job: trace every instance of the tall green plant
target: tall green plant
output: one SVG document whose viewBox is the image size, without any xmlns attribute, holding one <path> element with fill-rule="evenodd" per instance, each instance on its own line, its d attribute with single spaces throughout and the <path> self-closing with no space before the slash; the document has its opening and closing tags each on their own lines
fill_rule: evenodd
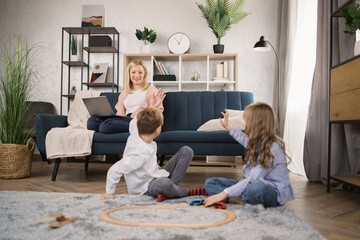
<svg viewBox="0 0 360 240">
<path fill-rule="evenodd" d="M 16 36 L 14 40 L 16 41 L 15 48 L 12 47 L 12 42 L 13 38 L 9 36 L 8 41 L 3 42 L 3 46 L 1 59 L 3 60 L 3 65 L 4 69 L 1 71 L 0 80 L 0 142 L 4 144 L 8 143 L 17 144 L 25 144 L 30 135 L 23 132 L 26 125 L 25 115 L 27 111 L 27 101 L 29 98 L 30 90 L 30 78 L 33 73 L 30 67 L 30 61 L 32 49 L 28 47 L 27 40 L 20 36 Z"/>
<path fill-rule="evenodd" d="M 206 5 L 201 5 L 203 4 L 196 3 L 199 8 L 209 27 L 212 31 L 217 39 L 217 44 L 220 44 L 221 38 L 225 36 L 226 32 L 230 29 L 231 25 L 238 23 L 248 15 L 249 13 L 241 11 L 245 0 L 236 0 L 233 3 L 229 0 L 206 0 Z"/>
</svg>

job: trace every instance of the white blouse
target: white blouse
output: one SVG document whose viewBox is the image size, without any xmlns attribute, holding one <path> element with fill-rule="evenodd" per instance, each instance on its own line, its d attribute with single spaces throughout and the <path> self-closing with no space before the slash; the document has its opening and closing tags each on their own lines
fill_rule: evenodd
<svg viewBox="0 0 360 240">
<path fill-rule="evenodd" d="M 125 101 L 124 102 L 124 106 L 126 110 L 126 115 L 127 115 L 136 111 L 138 108 L 147 106 L 146 99 L 146 91 L 138 90 L 139 91 L 134 91 L 126 97 Z"/>
</svg>

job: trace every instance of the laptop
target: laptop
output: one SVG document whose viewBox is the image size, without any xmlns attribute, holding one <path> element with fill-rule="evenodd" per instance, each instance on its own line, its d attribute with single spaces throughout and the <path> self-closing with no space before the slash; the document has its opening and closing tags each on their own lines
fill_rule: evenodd
<svg viewBox="0 0 360 240">
<path fill-rule="evenodd" d="M 106 96 L 98 96 L 100 97 L 96 97 L 84 98 L 82 99 L 87 109 L 90 114 L 90 116 L 98 116 L 102 117 L 109 116 L 118 116 L 116 115 L 115 115 Z"/>
</svg>

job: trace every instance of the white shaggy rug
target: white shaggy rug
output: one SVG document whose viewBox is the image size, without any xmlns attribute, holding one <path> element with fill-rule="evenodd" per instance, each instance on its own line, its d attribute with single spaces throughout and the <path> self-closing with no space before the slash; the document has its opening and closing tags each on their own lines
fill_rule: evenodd
<svg viewBox="0 0 360 240">
<path fill-rule="evenodd" d="M 107 209 L 126 206 L 173 205 L 187 204 L 193 199 L 205 198 L 198 196 L 167 200 L 161 203 L 157 203 L 154 198 L 148 196 L 116 195 L 116 200 L 99 201 L 100 194 L 57 193 L 0 191 L 0 239 L 49 239 L 53 240 L 58 239 L 148 239 L 180 239 L 184 240 L 199 239 L 212 239 L 216 240 L 227 239 L 261 239 L 265 240 L 286 239 L 325 239 L 315 230 L 300 219 L 291 211 L 285 207 L 269 208 L 265 210 L 261 210 L 251 207 L 232 204 L 227 204 L 228 209 L 237 215 L 235 220 L 224 225 L 201 229 L 167 228 L 139 227 L 131 227 L 112 224 L 102 221 L 98 214 Z M 223 214 L 210 209 L 193 207 L 178 209 L 156 209 L 116 211 L 110 214 L 112 218 L 130 222 L 177 223 L 196 224 L 221 221 L 225 218 Z M 37 223 L 36 220 L 49 217 L 56 212 L 61 212 L 66 215 L 78 216 L 81 218 L 54 230 L 49 227 L 49 223 Z"/>
</svg>

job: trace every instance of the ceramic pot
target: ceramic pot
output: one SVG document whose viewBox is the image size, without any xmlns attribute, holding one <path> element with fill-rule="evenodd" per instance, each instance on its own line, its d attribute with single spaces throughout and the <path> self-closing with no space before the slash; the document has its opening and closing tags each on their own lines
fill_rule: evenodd
<svg viewBox="0 0 360 240">
<path fill-rule="evenodd" d="M 213 49 L 214 53 L 223 53 L 224 51 L 224 45 L 220 44 L 215 44 L 214 46 L 213 44 Z"/>
<path fill-rule="evenodd" d="M 142 45 L 140 48 L 140 53 L 142 54 L 146 54 L 150 53 L 150 45 Z"/>
<path fill-rule="evenodd" d="M 359 28 L 356 32 L 356 39 L 354 47 L 354 56 L 356 56 L 360 54 L 360 30 Z"/>
</svg>

